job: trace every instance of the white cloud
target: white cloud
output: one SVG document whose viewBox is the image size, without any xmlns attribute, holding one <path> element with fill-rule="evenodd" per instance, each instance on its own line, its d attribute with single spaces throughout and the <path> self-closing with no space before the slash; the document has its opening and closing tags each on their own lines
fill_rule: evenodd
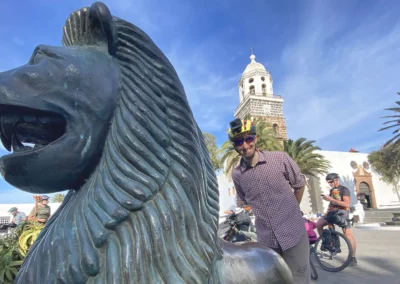
<svg viewBox="0 0 400 284">
<path fill-rule="evenodd" d="M 385 30 L 378 30 L 372 26 L 377 22 L 367 17 L 355 28 L 351 29 L 350 19 L 345 17 L 330 7 L 322 6 L 322 2 L 312 14 L 307 14 L 307 22 L 302 28 L 299 37 L 283 51 L 281 61 L 285 68 L 285 76 L 279 85 L 283 87 L 281 92 L 288 103 L 285 107 L 285 113 L 288 119 L 289 135 L 296 138 L 301 136 L 316 140 L 326 139 L 348 129 L 354 125 L 370 118 L 379 119 L 379 112 L 393 104 L 396 92 L 399 88 L 398 81 L 398 70 L 400 70 L 400 23 Z"/>
<path fill-rule="evenodd" d="M 24 45 L 24 41 L 20 38 L 18 37 L 14 37 L 13 39 L 13 43 L 18 46 L 22 46 Z"/>
</svg>

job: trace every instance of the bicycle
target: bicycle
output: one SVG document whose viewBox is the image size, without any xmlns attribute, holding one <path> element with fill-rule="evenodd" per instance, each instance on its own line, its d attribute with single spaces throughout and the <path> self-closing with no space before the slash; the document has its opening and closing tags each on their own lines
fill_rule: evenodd
<svg viewBox="0 0 400 284">
<path fill-rule="evenodd" d="M 322 234 L 317 240 L 314 245 L 310 245 L 310 263 L 313 254 L 319 266 L 323 269 L 330 272 L 338 272 L 346 268 L 352 261 L 352 256 L 353 252 L 351 244 L 348 238 L 344 234 L 339 232 L 335 230 L 335 225 L 331 223 L 328 225 L 328 229 L 324 229 Z M 337 260 L 340 265 L 333 265 Z"/>
<path fill-rule="evenodd" d="M 238 213 L 232 213 L 228 215 L 224 223 L 219 225 L 218 230 L 218 234 L 223 240 L 234 243 L 240 242 L 257 241 L 257 237 L 255 233 L 255 228 L 251 220 L 249 213 L 245 211 L 242 211 Z"/>
<path fill-rule="evenodd" d="M 311 279 L 313 280 L 317 280 L 318 278 L 318 274 L 316 270 L 312 260 L 314 253 L 314 249 L 313 244 L 317 241 L 310 241 L 310 258 L 309 256 L 310 269 Z"/>
</svg>

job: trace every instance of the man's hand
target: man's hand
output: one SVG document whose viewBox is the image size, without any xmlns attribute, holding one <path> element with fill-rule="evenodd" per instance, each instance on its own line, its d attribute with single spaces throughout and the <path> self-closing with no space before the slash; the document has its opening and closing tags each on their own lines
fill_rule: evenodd
<svg viewBox="0 0 400 284">
<path fill-rule="evenodd" d="M 335 200 L 331 197 L 326 195 L 322 197 L 325 201 L 331 201 Z"/>
</svg>

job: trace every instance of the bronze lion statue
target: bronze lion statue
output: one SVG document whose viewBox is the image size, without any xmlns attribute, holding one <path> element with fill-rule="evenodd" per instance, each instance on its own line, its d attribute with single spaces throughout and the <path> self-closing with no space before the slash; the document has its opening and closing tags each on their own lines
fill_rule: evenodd
<svg viewBox="0 0 400 284">
<path fill-rule="evenodd" d="M 14 283 L 172 283 L 291 283 L 291 273 L 281 257 L 261 244 L 234 245 L 221 241 L 217 235 L 219 208 L 216 177 L 200 129 L 195 121 L 182 85 L 173 67 L 165 56 L 145 33 L 132 24 L 113 16 L 103 3 L 96 2 L 89 8 L 83 8 L 71 14 L 63 28 L 62 47 L 38 46 L 27 64 L 0 74 L 1 139 L 4 146 L 13 153 L 0 158 L 0 170 L 6 181 L 25 191 L 35 193 L 48 193 L 69 190 L 63 203 L 46 225 L 27 255 Z"/>
</svg>

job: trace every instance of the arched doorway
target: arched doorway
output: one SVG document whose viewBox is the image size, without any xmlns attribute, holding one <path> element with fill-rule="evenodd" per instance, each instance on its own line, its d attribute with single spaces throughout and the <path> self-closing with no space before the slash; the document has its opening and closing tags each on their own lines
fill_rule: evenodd
<svg viewBox="0 0 400 284">
<path fill-rule="evenodd" d="M 370 186 L 365 182 L 361 182 L 359 186 L 359 199 L 365 208 L 372 208 L 372 202 L 371 197 Z"/>
</svg>

